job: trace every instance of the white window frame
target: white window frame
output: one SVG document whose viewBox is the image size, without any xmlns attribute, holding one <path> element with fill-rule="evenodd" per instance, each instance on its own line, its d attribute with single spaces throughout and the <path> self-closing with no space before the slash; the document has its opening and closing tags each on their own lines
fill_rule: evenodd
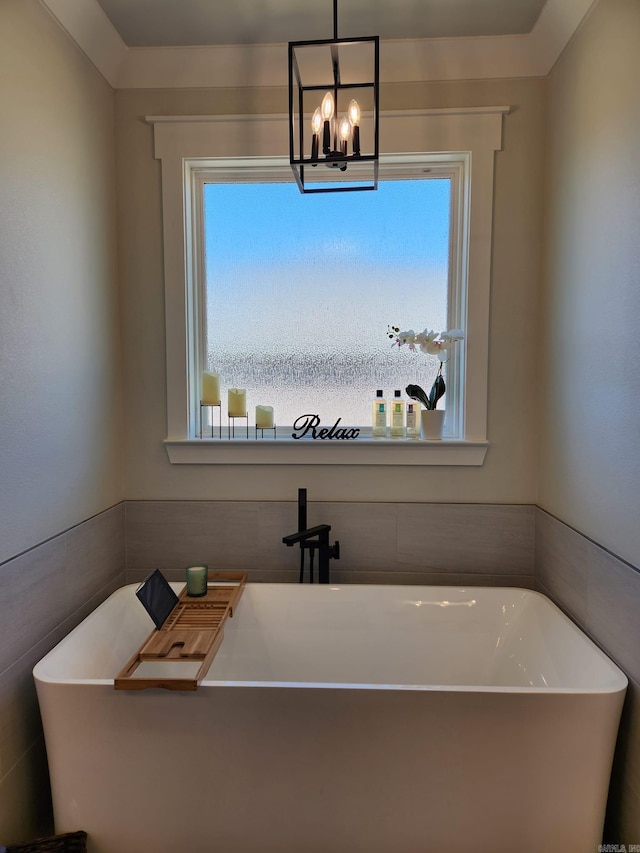
<svg viewBox="0 0 640 853">
<path fill-rule="evenodd" d="M 292 181 L 291 167 L 287 158 L 246 158 L 242 162 L 236 159 L 217 158 L 208 160 L 197 159 L 186 163 L 188 184 L 186 214 L 187 232 L 192 234 L 191 257 L 197 261 L 187 266 L 187 300 L 193 307 L 194 326 L 189 335 L 192 345 L 193 366 L 189 388 L 190 437 L 195 438 L 199 429 L 199 378 L 206 367 L 206 327 L 205 318 L 206 296 L 204 197 L 204 186 L 208 183 L 279 183 Z M 467 279 L 465 243 L 467 233 L 465 212 L 468 208 L 468 157 L 458 154 L 412 155 L 382 156 L 378 180 L 408 180 L 441 178 L 450 180 L 450 215 L 447 328 L 463 328 L 467 325 L 465 316 Z M 445 433 L 452 439 L 464 438 L 464 362 L 461 343 L 452 353 L 447 363 L 447 388 Z M 371 425 L 349 422 L 350 426 L 360 427 L 361 438 L 371 438 Z"/>
<path fill-rule="evenodd" d="M 400 139 L 408 154 L 382 154 L 381 166 L 430 159 L 432 163 L 462 166 L 464 199 L 452 228 L 466 229 L 464 256 L 456 259 L 455 275 L 461 276 L 467 286 L 461 303 L 451 307 L 466 331 L 462 357 L 452 364 L 460 388 L 464 381 L 465 395 L 457 419 L 461 431 L 458 438 L 433 442 L 363 440 L 299 442 L 291 439 L 252 441 L 204 441 L 193 437 L 194 409 L 201 368 L 202 331 L 197 308 L 197 289 L 204 278 L 203 268 L 193 268 L 204 255 L 196 250 L 202 241 L 201 216 L 193 216 L 197 202 L 196 187 L 204 169 L 223 162 L 235 169 L 280 168 L 286 159 L 270 152 L 286 150 L 287 116 L 166 116 L 146 118 L 154 126 L 155 156 L 162 161 L 162 175 L 167 376 L 167 437 L 164 443 L 171 463 L 259 464 L 482 465 L 488 445 L 487 430 L 488 346 L 494 152 L 502 147 L 502 119 L 509 107 L 477 108 L 388 113 L 381 116 L 381 150 L 392 151 Z"/>
</svg>

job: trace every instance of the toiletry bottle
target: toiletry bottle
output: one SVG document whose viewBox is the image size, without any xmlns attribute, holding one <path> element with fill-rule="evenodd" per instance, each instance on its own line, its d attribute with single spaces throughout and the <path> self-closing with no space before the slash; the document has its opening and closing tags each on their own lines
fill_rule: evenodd
<svg viewBox="0 0 640 853">
<path fill-rule="evenodd" d="M 387 427 L 387 406 L 386 401 L 383 397 L 383 390 L 377 390 L 375 399 L 373 403 L 373 409 L 372 432 L 373 437 L 386 437 Z"/>
<path fill-rule="evenodd" d="M 394 390 L 394 398 L 391 404 L 391 420 L 390 435 L 393 437 L 404 437 L 405 432 L 404 421 L 404 402 L 401 398 L 401 390 Z"/>
<path fill-rule="evenodd" d="M 415 402 L 407 402 L 406 407 L 406 434 L 408 438 L 420 438 L 420 425 L 419 416 L 420 406 Z"/>
</svg>

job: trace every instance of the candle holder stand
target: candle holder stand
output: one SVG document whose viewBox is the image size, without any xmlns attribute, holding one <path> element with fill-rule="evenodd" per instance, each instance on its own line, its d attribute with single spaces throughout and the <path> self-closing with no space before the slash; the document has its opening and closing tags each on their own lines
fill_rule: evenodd
<svg viewBox="0 0 640 853">
<path fill-rule="evenodd" d="M 230 439 L 235 438 L 235 420 L 246 420 L 246 438 L 249 439 L 249 425 L 248 412 L 243 416 L 228 416 L 228 438 Z"/>
<path fill-rule="evenodd" d="M 203 428 L 203 408 L 208 408 L 212 410 L 217 408 L 219 413 L 219 440 L 222 436 L 221 413 L 221 403 L 213 404 L 200 401 L 200 438 L 204 439 Z M 211 418 L 211 438 L 214 438 L 214 424 L 213 411 L 210 412 Z"/>
<path fill-rule="evenodd" d="M 277 428 L 275 423 L 273 427 L 255 427 L 255 439 L 258 440 L 258 432 L 260 432 L 260 439 L 264 439 L 264 434 L 265 430 L 273 432 L 273 439 L 277 439 L 277 431 L 276 433 Z"/>
</svg>

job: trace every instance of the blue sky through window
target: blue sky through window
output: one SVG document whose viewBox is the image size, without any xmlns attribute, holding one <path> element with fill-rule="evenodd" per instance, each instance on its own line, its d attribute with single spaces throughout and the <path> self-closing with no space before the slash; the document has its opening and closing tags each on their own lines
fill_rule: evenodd
<svg viewBox="0 0 640 853">
<path fill-rule="evenodd" d="M 222 387 L 245 387 L 251 424 L 256 404 L 273 405 L 278 426 L 290 425 L 300 414 L 317 413 L 325 426 L 340 417 L 344 426 L 369 426 L 374 390 L 382 387 L 388 397 L 411 382 L 428 386 L 434 377 L 437 361 L 421 354 L 391 348 L 385 331 L 389 322 L 419 331 L 428 326 L 438 331 L 447 327 L 450 199 L 449 178 L 382 181 L 377 192 L 301 195 L 292 184 L 205 184 L 204 192 L 206 272 L 207 368 L 221 373 Z"/>
</svg>

